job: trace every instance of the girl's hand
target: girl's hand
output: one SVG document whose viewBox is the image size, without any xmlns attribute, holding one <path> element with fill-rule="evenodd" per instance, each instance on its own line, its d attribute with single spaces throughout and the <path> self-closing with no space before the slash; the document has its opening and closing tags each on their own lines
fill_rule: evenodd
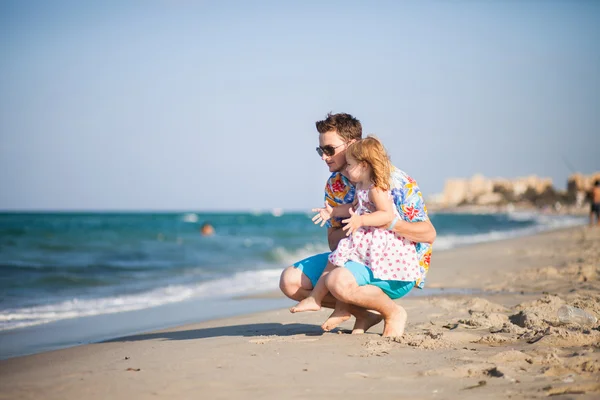
<svg viewBox="0 0 600 400">
<path fill-rule="evenodd" d="M 331 217 L 331 216 L 333 209 L 328 203 L 329 202 L 325 202 L 325 207 L 323 208 L 314 208 L 313 207 L 312 212 L 317 212 L 318 214 L 313 217 L 312 220 L 315 224 L 319 224 L 320 222 L 320 226 L 323 227 L 327 220 L 328 221 Z"/>
<path fill-rule="evenodd" d="M 363 226 L 362 221 L 361 215 L 357 214 L 356 215 L 354 211 L 351 207 L 350 212 L 350 218 L 343 220 L 342 222 L 346 224 L 342 229 L 346 232 L 346 236 L 350 236 L 353 233 L 358 229 Z"/>
</svg>

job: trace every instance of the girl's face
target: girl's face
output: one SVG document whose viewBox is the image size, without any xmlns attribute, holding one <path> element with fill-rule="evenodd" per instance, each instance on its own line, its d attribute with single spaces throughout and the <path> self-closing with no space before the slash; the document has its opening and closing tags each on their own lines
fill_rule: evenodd
<svg viewBox="0 0 600 400">
<path fill-rule="evenodd" d="M 363 162 L 359 162 L 347 153 L 346 155 L 346 175 L 352 182 L 357 183 L 361 182 L 366 183 L 370 181 L 370 172 L 368 166 Z"/>
</svg>

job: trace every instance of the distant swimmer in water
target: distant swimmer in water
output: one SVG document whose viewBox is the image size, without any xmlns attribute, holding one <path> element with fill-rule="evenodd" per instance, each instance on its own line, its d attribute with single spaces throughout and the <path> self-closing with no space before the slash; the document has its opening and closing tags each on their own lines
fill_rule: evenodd
<svg viewBox="0 0 600 400">
<path fill-rule="evenodd" d="M 214 235 L 215 231 L 213 227 L 210 223 L 207 222 L 202 225 L 200 229 L 202 236 L 209 236 Z"/>
</svg>

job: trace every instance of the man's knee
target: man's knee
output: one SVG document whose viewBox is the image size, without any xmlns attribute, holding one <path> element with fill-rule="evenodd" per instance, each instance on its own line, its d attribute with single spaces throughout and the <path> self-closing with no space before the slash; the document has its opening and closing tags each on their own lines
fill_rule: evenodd
<svg viewBox="0 0 600 400">
<path fill-rule="evenodd" d="M 293 266 L 291 266 L 284 269 L 280 277 L 279 287 L 282 292 L 288 297 L 295 299 L 293 296 L 297 293 L 301 286 L 301 276 L 302 272 Z"/>
<path fill-rule="evenodd" d="M 352 292 L 358 286 L 354 277 L 346 268 L 336 268 L 327 275 L 326 280 L 326 286 L 333 296 L 341 301 L 348 302 Z"/>
</svg>

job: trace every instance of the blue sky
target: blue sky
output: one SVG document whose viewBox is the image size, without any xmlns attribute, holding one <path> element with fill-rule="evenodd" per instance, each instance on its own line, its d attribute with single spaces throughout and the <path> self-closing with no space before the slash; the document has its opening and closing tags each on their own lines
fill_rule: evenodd
<svg viewBox="0 0 600 400">
<path fill-rule="evenodd" d="M 360 1 L 98 1 L 4 1 L 0 3 L 0 210 L 239 210 L 280 208 L 303 211 L 321 204 L 327 169 L 314 150 L 319 138 L 313 123 L 330 111 L 351 113 L 361 120 L 365 132 L 379 135 L 395 163 L 418 181 L 426 197 L 442 190 L 446 178 L 474 175 L 513 177 L 535 174 L 553 178 L 556 187 L 564 188 L 571 168 L 587 174 L 600 168 L 600 1 L 448 1 L 444 2 Z"/>
</svg>

